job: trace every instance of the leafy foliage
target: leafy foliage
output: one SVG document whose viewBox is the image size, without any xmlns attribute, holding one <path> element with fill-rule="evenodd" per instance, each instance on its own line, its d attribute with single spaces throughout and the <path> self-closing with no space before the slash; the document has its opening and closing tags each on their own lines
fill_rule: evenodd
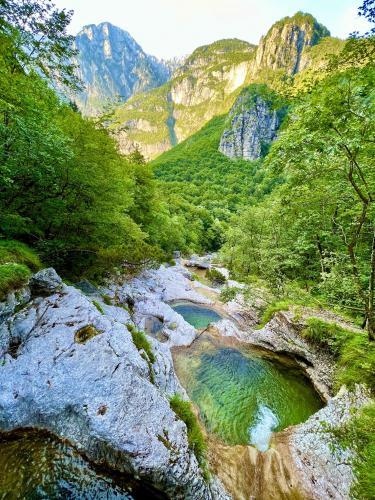
<svg viewBox="0 0 375 500">
<path fill-rule="evenodd" d="M 0 5 L 0 31 L 13 40 L 13 68 L 18 64 L 24 69 L 35 69 L 47 77 L 53 77 L 55 81 L 75 89 L 80 88 L 80 82 L 75 73 L 76 66 L 71 63 L 72 57 L 77 54 L 73 46 L 74 37 L 67 33 L 67 28 L 71 20 L 73 11 L 58 10 L 54 4 L 47 0 L 1 0 Z"/>
<path fill-rule="evenodd" d="M 226 278 L 221 272 L 214 268 L 210 269 L 208 269 L 205 274 L 205 277 L 213 283 L 213 284 L 222 285 L 226 282 Z"/>
<path fill-rule="evenodd" d="M 24 47 L 19 45 L 19 37 L 27 37 L 29 32 L 34 33 L 28 22 L 36 29 L 46 29 L 40 16 L 47 16 L 50 28 L 55 27 L 56 58 L 60 55 L 62 65 L 68 53 L 64 48 L 67 43 L 59 15 L 54 25 L 55 15 L 42 2 L 39 6 L 43 11 L 33 11 L 37 4 L 25 2 L 22 6 L 31 8 L 29 20 L 18 25 L 15 20 L 10 30 L 11 13 L 4 29 L 0 30 L 0 237 L 24 242 L 36 249 L 45 263 L 51 265 L 68 278 L 75 279 L 84 275 L 98 280 L 115 266 L 136 269 L 164 258 L 174 250 L 180 239 L 175 229 L 176 241 L 168 233 L 175 223 L 157 190 L 150 167 L 134 155 L 128 160 L 118 153 L 116 144 L 105 129 L 83 117 L 59 98 L 49 85 L 49 81 L 40 77 L 34 70 L 38 61 L 42 61 L 49 42 L 41 36 L 35 54 L 37 62 L 30 60 L 29 51 L 21 61 L 20 54 Z"/>
<path fill-rule="evenodd" d="M 259 162 L 249 162 L 242 160 L 231 160 L 218 151 L 220 139 L 225 126 L 226 116 L 221 116 L 213 119 L 197 133 L 171 150 L 165 153 L 152 162 L 156 176 L 159 180 L 162 191 L 170 206 L 172 213 L 186 221 L 184 229 L 186 233 L 185 240 L 192 250 L 217 250 L 221 245 L 223 240 L 222 235 L 233 213 L 250 201 L 250 197 L 255 194 L 257 182 L 261 181 L 262 175 Z"/>
<path fill-rule="evenodd" d="M 298 280 L 300 284 L 326 296 L 328 301 L 362 313 L 367 321 L 371 336 L 373 312 L 373 229 L 375 181 L 372 164 L 374 152 L 373 138 L 375 125 L 374 114 L 374 70 L 368 66 L 361 69 L 351 69 L 330 75 L 316 85 L 312 92 L 302 97 L 290 114 L 289 122 L 268 156 L 265 165 L 267 172 L 264 178 L 273 178 L 283 183 L 261 202 L 237 216 L 232 227 L 228 232 L 223 254 L 234 272 L 240 276 L 254 274 L 266 279 L 278 288 L 286 280 Z"/>
</svg>

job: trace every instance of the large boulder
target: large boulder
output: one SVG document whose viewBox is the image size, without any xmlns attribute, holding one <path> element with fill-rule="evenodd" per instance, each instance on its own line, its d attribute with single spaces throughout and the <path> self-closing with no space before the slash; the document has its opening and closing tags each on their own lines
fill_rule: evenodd
<svg viewBox="0 0 375 500">
<path fill-rule="evenodd" d="M 198 499 L 221 498 L 225 495 L 216 483 L 206 484 L 194 454 L 189 448 L 186 427 L 170 408 L 168 397 L 176 392 L 183 392 L 175 375 L 169 349 L 153 339 L 149 339 L 156 359 L 151 369 L 145 353 L 138 351 L 126 326 L 114 318 L 123 318 L 112 313 L 111 317 L 104 315 L 77 289 L 63 285 L 50 269 L 33 277 L 34 294 L 38 286 L 44 294 L 50 286 L 57 293 L 35 299 L 19 312 L 3 323 L 1 331 L 2 347 L 0 351 L 0 431 L 9 431 L 19 428 L 45 429 L 70 442 L 92 462 L 145 479 L 174 498 L 191 498 Z M 211 493 L 214 484 L 216 493 Z"/>
<path fill-rule="evenodd" d="M 30 280 L 29 284 L 32 296 L 47 296 L 49 295 L 62 289 L 62 280 L 53 268 L 46 268 L 33 275 Z"/>
</svg>

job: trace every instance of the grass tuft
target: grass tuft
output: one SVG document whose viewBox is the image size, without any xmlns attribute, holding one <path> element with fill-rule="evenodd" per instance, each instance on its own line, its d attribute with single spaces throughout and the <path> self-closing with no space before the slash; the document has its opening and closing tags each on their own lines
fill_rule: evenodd
<svg viewBox="0 0 375 500">
<path fill-rule="evenodd" d="M 257 329 L 261 329 L 262 328 L 273 318 L 274 314 L 280 311 L 286 311 L 290 308 L 290 303 L 286 301 L 277 301 L 279 302 L 274 302 L 268 306 L 267 307 L 264 311 L 262 315 L 261 322 L 257 327 Z"/>
<path fill-rule="evenodd" d="M 12 291 L 22 287 L 27 283 L 31 273 L 30 269 L 26 266 L 22 264 L 12 263 L 5 264 L 0 264 L 0 300 L 5 299 L 8 293 Z"/>
<path fill-rule="evenodd" d="M 336 434 L 342 448 L 349 448 L 355 450 L 355 457 L 352 464 L 356 479 L 351 490 L 351 497 L 358 500 L 375 498 L 375 402 L 362 409 L 345 425 Z"/>
<path fill-rule="evenodd" d="M 375 393 L 375 347 L 374 343 L 370 343 L 365 332 L 357 332 L 346 329 L 334 323 L 329 323 L 317 318 L 309 318 L 305 329 L 303 330 L 302 335 L 307 339 L 327 350 L 336 358 L 336 369 L 335 380 L 337 389 L 342 385 L 352 388 L 357 384 L 363 384 L 367 386 L 374 395 Z"/>
<path fill-rule="evenodd" d="M 22 264 L 28 267 L 31 271 L 35 272 L 41 269 L 42 265 L 36 253 L 26 245 L 22 243 L 15 240 L 0 240 L 0 264 L 6 264 L 13 263 Z"/>
<path fill-rule="evenodd" d="M 105 314 L 103 309 L 99 302 L 98 302 L 95 300 L 92 301 L 93 304 L 99 312 L 103 315 Z"/>
<path fill-rule="evenodd" d="M 188 441 L 190 449 L 194 452 L 203 474 L 204 478 L 207 480 L 209 476 L 207 465 L 206 456 L 207 446 L 205 438 L 198 421 L 198 419 L 192 409 L 191 403 L 182 399 L 180 395 L 176 393 L 170 400 L 170 405 L 172 409 L 181 420 L 185 423 L 187 430 Z"/>
<path fill-rule="evenodd" d="M 104 303 L 105 304 L 109 306 L 113 305 L 112 302 L 112 300 L 110 296 L 105 294 L 101 296 L 103 297 L 102 298 Z"/>
</svg>

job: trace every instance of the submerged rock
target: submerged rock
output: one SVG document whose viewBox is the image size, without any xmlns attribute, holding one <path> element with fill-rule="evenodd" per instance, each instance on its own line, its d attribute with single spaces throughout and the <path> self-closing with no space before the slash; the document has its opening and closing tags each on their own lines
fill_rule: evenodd
<svg viewBox="0 0 375 500">
<path fill-rule="evenodd" d="M 3 324 L 1 332 L 0 371 L 0 431 L 11 431 L 18 428 L 44 429 L 69 442 L 93 462 L 144 479 L 174 498 L 192 498 L 197 499 L 226 498 L 218 481 L 207 484 L 204 480 L 193 452 L 189 449 L 186 427 L 170 408 L 168 397 L 176 392 L 184 393 L 175 375 L 169 349 L 155 340 L 149 338 L 156 359 L 152 373 L 144 354 L 137 349 L 126 326 L 112 317 L 104 315 L 77 289 L 63 285 L 52 269 L 34 276 L 34 293 L 38 286 L 44 294 L 49 287 L 58 291 L 44 298 L 37 298 Z"/>
</svg>

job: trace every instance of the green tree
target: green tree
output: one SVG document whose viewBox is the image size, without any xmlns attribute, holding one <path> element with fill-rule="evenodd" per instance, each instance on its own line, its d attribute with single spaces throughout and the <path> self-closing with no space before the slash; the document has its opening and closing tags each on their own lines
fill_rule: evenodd
<svg viewBox="0 0 375 500">
<path fill-rule="evenodd" d="M 73 46 L 74 38 L 66 32 L 71 19 L 73 11 L 59 10 L 50 0 L 0 0 L 0 32 L 6 35 L 13 40 L 12 46 L 13 70 L 20 66 L 25 70 L 35 69 L 51 80 L 75 89 L 80 88 L 80 82 L 75 73 L 76 67 L 71 60 L 77 53 Z"/>
<path fill-rule="evenodd" d="M 307 220 L 313 218 L 317 221 L 311 226 L 307 223 L 305 233 L 311 227 L 310 240 L 315 240 L 322 263 L 322 272 L 326 272 L 324 257 L 345 250 L 353 281 L 365 312 L 365 317 L 370 339 L 375 340 L 374 292 L 375 254 L 374 211 L 375 179 L 373 166 L 375 129 L 374 110 L 375 99 L 374 86 L 375 71 L 371 66 L 360 69 L 347 70 L 329 77 L 319 84 L 310 95 L 292 113 L 289 126 L 275 145 L 269 159 L 274 168 L 282 170 L 287 182 L 281 191 L 284 204 L 297 207 Z"/>
</svg>

